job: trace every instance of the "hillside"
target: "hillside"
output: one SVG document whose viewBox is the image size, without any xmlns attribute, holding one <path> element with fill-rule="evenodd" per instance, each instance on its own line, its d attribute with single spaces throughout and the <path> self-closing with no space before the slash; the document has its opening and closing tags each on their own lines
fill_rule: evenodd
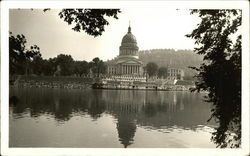
<svg viewBox="0 0 250 156">
<path fill-rule="evenodd" d="M 139 58 L 146 64 L 149 62 L 154 62 L 160 67 L 170 67 L 179 68 L 183 69 L 185 73 L 185 77 L 188 78 L 191 76 L 195 75 L 195 71 L 187 67 L 192 66 L 199 67 L 202 61 L 202 56 L 196 54 L 191 50 L 179 50 L 175 51 L 174 49 L 153 49 L 151 50 L 147 50 L 139 51 Z"/>
</svg>

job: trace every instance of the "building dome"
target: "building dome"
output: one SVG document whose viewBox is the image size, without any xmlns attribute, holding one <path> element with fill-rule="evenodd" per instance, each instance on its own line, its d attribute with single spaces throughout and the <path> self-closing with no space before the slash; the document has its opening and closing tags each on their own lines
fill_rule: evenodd
<svg viewBox="0 0 250 156">
<path fill-rule="evenodd" d="M 122 38 L 122 40 L 120 48 L 120 56 L 128 55 L 131 56 L 136 56 L 138 55 L 138 51 L 139 49 L 137 45 L 136 37 L 131 33 L 131 28 L 129 25 L 128 29 L 128 33 Z"/>
<path fill-rule="evenodd" d="M 124 45 L 134 43 L 132 44 L 137 44 L 137 42 L 135 36 L 130 32 L 129 32 L 123 37 L 122 42 L 121 44 Z"/>
</svg>

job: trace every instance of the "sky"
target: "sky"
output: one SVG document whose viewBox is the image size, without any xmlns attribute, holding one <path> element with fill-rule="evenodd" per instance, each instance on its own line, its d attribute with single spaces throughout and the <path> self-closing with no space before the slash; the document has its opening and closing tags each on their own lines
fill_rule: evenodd
<svg viewBox="0 0 250 156">
<path fill-rule="evenodd" d="M 72 26 L 68 24 L 58 17 L 59 10 L 53 9 L 44 13 L 41 9 L 10 9 L 9 16 L 9 31 L 13 33 L 14 35 L 21 34 L 25 35 L 28 47 L 35 44 L 39 46 L 42 57 L 47 59 L 50 58 L 55 57 L 59 54 L 70 54 L 74 60 L 84 60 L 91 61 L 94 57 L 98 57 L 103 60 L 109 60 L 119 55 L 119 46 L 121 45 L 122 37 L 128 32 L 129 20 L 131 26 L 132 32 L 136 37 L 139 50 L 160 49 L 194 49 L 194 40 L 193 40 L 184 36 L 190 33 L 196 27 L 200 20 L 196 15 L 190 15 L 189 10 L 179 9 L 174 8 L 170 9 L 144 8 L 121 8 L 121 13 L 118 14 L 118 20 L 111 18 L 107 18 L 110 24 L 105 27 L 105 32 L 103 32 L 102 36 L 94 37 L 89 35 L 84 32 L 76 32 L 72 30 Z"/>
</svg>

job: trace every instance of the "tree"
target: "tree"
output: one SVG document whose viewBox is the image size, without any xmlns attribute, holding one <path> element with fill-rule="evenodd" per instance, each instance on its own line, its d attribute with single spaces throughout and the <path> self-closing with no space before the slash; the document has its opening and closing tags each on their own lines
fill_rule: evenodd
<svg viewBox="0 0 250 156">
<path fill-rule="evenodd" d="M 153 62 L 149 62 L 146 66 L 146 70 L 149 76 L 150 77 L 155 76 L 157 74 L 158 66 L 157 64 Z"/>
<path fill-rule="evenodd" d="M 97 57 L 95 58 L 89 63 L 93 73 L 96 75 L 98 76 L 96 77 L 100 77 L 100 74 L 105 74 L 106 72 L 107 67 L 106 66 L 104 62 Z"/>
<path fill-rule="evenodd" d="M 89 72 L 89 65 L 87 61 L 75 61 L 74 64 L 74 73 L 80 76 L 81 77 L 84 73 L 85 77 Z"/>
<path fill-rule="evenodd" d="M 55 73 L 57 65 L 56 67 L 56 58 L 49 58 L 47 61 L 45 58 L 44 63 L 42 69 L 44 75 L 51 76 Z"/>
<path fill-rule="evenodd" d="M 55 62 L 57 68 L 59 66 L 61 70 L 61 73 L 59 73 L 63 76 L 68 76 L 72 74 L 73 74 L 73 63 L 74 61 L 72 57 L 71 56 L 71 55 L 60 54 L 56 57 Z"/>
<path fill-rule="evenodd" d="M 41 56 L 40 52 L 40 48 L 36 45 L 34 45 L 27 49 L 25 44 L 27 43 L 25 36 L 21 34 L 22 35 L 13 36 L 11 32 L 10 31 L 9 42 L 9 58 L 10 74 L 27 74 L 28 68 L 32 58 L 36 56 Z"/>
<path fill-rule="evenodd" d="M 168 69 L 165 67 L 161 67 L 158 69 L 158 73 L 157 74 L 159 78 L 166 78 L 168 73 Z"/>
<path fill-rule="evenodd" d="M 43 58 L 39 55 L 40 56 L 35 56 L 31 62 L 30 65 L 31 63 L 31 67 L 34 74 L 39 75 L 43 74 L 43 70 L 44 62 Z"/>
<path fill-rule="evenodd" d="M 109 25 L 109 23 L 106 18 L 108 17 L 112 17 L 116 19 L 118 19 L 117 14 L 121 12 L 119 9 L 62 9 L 59 14 L 60 19 L 61 18 L 70 25 L 74 25 L 72 29 L 77 32 L 84 31 L 88 34 L 96 37 L 97 36 L 101 36 L 105 29 L 104 28 L 105 25 Z M 44 11 L 48 10 L 49 9 L 45 9 Z"/>
<path fill-rule="evenodd" d="M 231 36 L 237 32 L 241 24 L 241 10 L 192 10 L 191 14 L 197 13 L 201 19 L 201 22 L 196 29 L 193 30 L 192 33 L 186 36 L 196 40 L 197 48 L 195 48 L 196 54 L 204 55 L 203 62 L 199 68 L 194 68 L 199 72 L 196 76 L 199 81 L 196 82 L 196 90 L 198 91 L 205 90 L 209 92 L 205 101 L 213 103 L 212 114 L 209 120 L 214 119 L 219 124 L 212 136 L 212 140 L 217 144 L 217 147 L 239 147 L 241 143 L 241 35 L 238 35 L 237 39 L 233 40 Z"/>
</svg>

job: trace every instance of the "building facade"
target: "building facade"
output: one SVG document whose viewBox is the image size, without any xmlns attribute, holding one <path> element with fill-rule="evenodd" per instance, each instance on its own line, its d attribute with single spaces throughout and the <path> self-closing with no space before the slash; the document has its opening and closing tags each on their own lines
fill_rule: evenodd
<svg viewBox="0 0 250 156">
<path fill-rule="evenodd" d="M 128 30 L 128 31 L 122 39 L 121 45 L 119 49 L 119 56 L 118 56 L 111 60 L 106 62 L 107 66 L 107 71 L 108 75 L 114 78 L 119 78 L 120 81 L 125 80 L 134 81 L 132 80 L 142 81 L 146 81 L 146 76 L 144 80 L 143 62 L 139 59 L 138 53 L 139 47 L 138 49 L 136 37 L 132 34 L 131 29 L 129 25 Z"/>
<path fill-rule="evenodd" d="M 182 69 L 176 68 L 168 68 L 168 70 L 167 79 L 172 80 L 183 80 L 184 75 L 184 71 Z"/>
</svg>

